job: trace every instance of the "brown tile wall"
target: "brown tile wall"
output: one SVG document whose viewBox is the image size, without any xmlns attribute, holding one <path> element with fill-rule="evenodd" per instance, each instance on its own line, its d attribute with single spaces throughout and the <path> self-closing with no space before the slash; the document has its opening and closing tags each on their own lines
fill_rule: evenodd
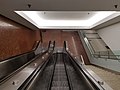
<svg viewBox="0 0 120 90">
<path fill-rule="evenodd" d="M 85 63 L 86 64 L 90 64 L 89 60 L 86 53 L 81 41 L 77 32 L 64 31 L 58 30 L 45 30 L 47 31 L 42 33 L 43 35 L 43 44 L 44 42 L 46 46 L 48 43 L 48 41 L 53 40 L 57 41 L 56 42 L 56 47 L 63 47 L 63 42 L 66 41 L 68 42 L 68 46 L 70 51 L 71 51 L 74 56 L 76 56 L 80 57 L 80 55 L 82 55 L 84 59 Z"/>
<path fill-rule="evenodd" d="M 61 47 L 63 45 L 61 41 L 62 37 L 61 39 L 62 35 L 60 30 L 47 30 L 46 32 L 42 32 L 43 40 L 44 46 L 47 46 L 49 41 L 56 41 L 56 45 L 57 47 Z"/>
<path fill-rule="evenodd" d="M 3 60 L 12 56 L 13 56 L 27 52 L 32 50 L 32 48 L 36 40 L 40 40 L 40 32 L 38 31 L 34 31 L 27 28 L 19 24 L 17 24 L 17 23 L 2 16 L 0 16 L 0 60 Z"/>
</svg>

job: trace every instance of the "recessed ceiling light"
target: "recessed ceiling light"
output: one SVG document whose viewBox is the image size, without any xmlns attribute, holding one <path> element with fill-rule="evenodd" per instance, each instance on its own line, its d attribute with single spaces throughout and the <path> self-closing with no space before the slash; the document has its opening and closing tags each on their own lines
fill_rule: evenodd
<svg viewBox="0 0 120 90">
<path fill-rule="evenodd" d="M 67 13 L 71 14 L 74 13 L 76 14 L 81 13 L 81 14 L 86 12 L 87 13 L 90 15 L 90 13 L 95 13 L 95 14 L 86 20 L 80 20 L 82 19 L 76 20 L 71 19 L 67 20 L 58 20 L 56 19 L 52 20 L 52 19 L 50 20 L 43 18 L 41 13 L 43 12 L 44 14 L 48 13 L 52 13 L 54 14 L 59 13 L 60 15 L 61 11 L 14 11 L 18 14 L 33 24 L 39 28 L 72 28 L 85 29 L 89 29 L 108 20 L 118 16 L 120 15 L 120 13 L 115 11 L 92 11 L 94 12 L 90 11 L 89 12 L 87 11 L 81 11 L 77 12 L 73 11 L 74 12 L 70 11 L 72 12 L 66 11 L 67 12 L 63 11 L 62 10 L 62 14 Z"/>
</svg>

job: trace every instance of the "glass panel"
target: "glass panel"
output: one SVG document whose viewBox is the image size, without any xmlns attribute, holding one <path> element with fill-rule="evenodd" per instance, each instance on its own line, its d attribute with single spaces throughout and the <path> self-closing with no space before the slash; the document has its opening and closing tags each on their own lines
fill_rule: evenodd
<svg viewBox="0 0 120 90">
<path fill-rule="evenodd" d="M 87 38 L 85 36 L 84 40 L 86 44 L 87 45 L 90 52 L 94 57 L 99 58 L 113 59 L 115 60 L 116 58 L 116 60 L 120 59 L 120 50 L 117 50 L 113 51 L 109 49 L 108 49 L 105 51 L 95 51 L 94 49 Z"/>
</svg>

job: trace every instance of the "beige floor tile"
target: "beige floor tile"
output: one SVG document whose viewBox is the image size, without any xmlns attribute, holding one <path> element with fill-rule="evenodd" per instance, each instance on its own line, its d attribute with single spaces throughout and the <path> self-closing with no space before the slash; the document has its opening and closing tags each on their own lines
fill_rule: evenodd
<svg viewBox="0 0 120 90">
<path fill-rule="evenodd" d="M 87 68 L 89 68 L 94 72 L 102 79 L 111 87 L 114 89 L 112 90 L 120 90 L 120 75 L 118 74 L 113 73 L 104 69 L 91 65 L 86 65 Z"/>
</svg>

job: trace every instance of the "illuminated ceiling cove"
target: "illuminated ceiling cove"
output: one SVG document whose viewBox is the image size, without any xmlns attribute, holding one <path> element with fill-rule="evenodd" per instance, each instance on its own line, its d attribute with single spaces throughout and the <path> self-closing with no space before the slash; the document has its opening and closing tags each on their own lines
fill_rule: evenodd
<svg viewBox="0 0 120 90">
<path fill-rule="evenodd" d="M 120 12 L 116 11 L 15 11 L 16 13 L 25 19 L 30 22 L 34 25 L 40 29 L 90 29 L 109 20 L 114 18 L 120 15 Z"/>
</svg>

